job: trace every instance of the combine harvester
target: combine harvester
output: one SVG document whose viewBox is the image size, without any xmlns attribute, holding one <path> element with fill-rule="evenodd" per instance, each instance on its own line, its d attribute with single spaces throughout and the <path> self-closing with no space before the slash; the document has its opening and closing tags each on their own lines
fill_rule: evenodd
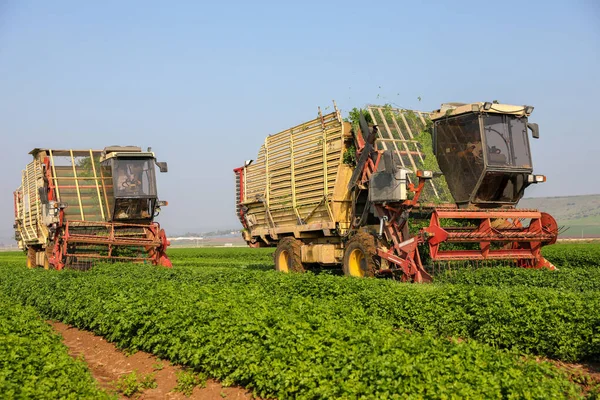
<svg viewBox="0 0 600 400">
<path fill-rule="evenodd" d="M 506 105 L 487 102 L 468 104 L 450 103 L 431 113 L 369 106 L 367 110 L 358 112 L 356 127 L 344 121 L 334 102 L 334 112 L 323 116 L 320 110 L 317 118 L 266 138 L 255 160 L 246 161 L 243 167 L 235 169 L 237 214 L 244 228 L 243 236 L 250 247 L 277 246 L 274 256 L 276 270 L 301 272 L 312 265 L 342 266 L 345 274 L 352 276 L 392 276 L 405 281 L 430 282 L 433 268 L 456 261 L 480 263 L 499 260 L 526 268 L 555 268 L 540 253 L 541 247 L 555 242 L 559 233 L 556 221 L 548 214 L 535 210 L 517 209 L 516 205 L 529 185 L 546 181 L 544 175 L 533 175 L 528 134 L 529 128 L 534 138 L 540 137 L 537 124 L 527 123 L 533 107 Z M 428 249 L 426 261 L 419 254 L 419 247 Z"/>
<path fill-rule="evenodd" d="M 27 251 L 27 267 L 38 266 L 60 270 L 64 268 L 87 269 L 96 261 L 123 261 L 144 262 L 171 267 L 171 263 L 165 252 L 169 244 L 164 231 L 154 220 L 166 202 L 158 200 L 155 173 L 155 163 L 161 172 L 167 172 L 167 163 L 156 162 L 155 155 L 149 150 L 145 153 L 138 147 L 128 146 L 124 147 L 108 147 L 103 150 L 71 150 L 35 149 L 30 152 L 34 159 L 22 173 L 22 184 L 14 193 L 15 219 L 15 236 L 20 248 Z"/>
</svg>

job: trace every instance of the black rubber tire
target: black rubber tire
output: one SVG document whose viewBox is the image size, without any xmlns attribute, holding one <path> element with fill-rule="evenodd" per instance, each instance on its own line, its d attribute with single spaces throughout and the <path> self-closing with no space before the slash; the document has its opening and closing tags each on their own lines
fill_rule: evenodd
<svg viewBox="0 0 600 400">
<path fill-rule="evenodd" d="M 41 253 L 43 254 L 43 260 L 44 260 L 42 265 L 39 265 L 39 267 L 43 267 L 42 268 L 47 270 L 50 269 L 50 265 L 49 260 L 48 253 L 46 249 L 41 249 L 40 252 Z"/>
<path fill-rule="evenodd" d="M 378 269 L 375 260 L 377 253 L 374 236 L 364 231 L 359 231 L 349 240 L 344 250 L 343 267 L 344 274 L 347 276 L 362 277 L 373 277 Z"/>
<path fill-rule="evenodd" d="M 46 265 L 43 267 L 46 269 L 55 269 L 55 266 L 49 262 L 50 259 L 53 255 L 54 243 L 52 242 L 50 242 L 47 246 L 45 250 L 46 256 L 45 254 L 46 260 Z"/>
<path fill-rule="evenodd" d="M 275 268 L 277 271 L 284 272 L 292 272 L 299 273 L 306 272 L 301 258 L 301 249 L 302 243 L 294 238 L 292 237 L 287 237 L 280 240 L 274 254 Z"/>
</svg>

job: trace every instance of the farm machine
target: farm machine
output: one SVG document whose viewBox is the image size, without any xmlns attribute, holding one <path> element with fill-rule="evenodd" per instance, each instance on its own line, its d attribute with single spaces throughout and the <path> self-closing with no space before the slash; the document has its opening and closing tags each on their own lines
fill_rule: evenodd
<svg viewBox="0 0 600 400">
<path fill-rule="evenodd" d="M 165 252 L 169 244 L 164 231 L 154 219 L 167 202 L 158 200 L 155 173 L 155 164 L 161 172 L 167 172 L 167 163 L 156 161 L 154 153 L 132 146 L 120 147 L 114 146 L 99 150 L 61 150 L 36 148 L 29 153 L 34 157 L 22 173 L 22 184 L 14 193 L 15 219 L 15 237 L 20 248 L 26 251 L 28 268 L 38 266 L 60 270 L 64 268 L 87 269 L 97 261 L 119 261 L 142 262 L 171 267 L 171 263 Z"/>
<path fill-rule="evenodd" d="M 334 112 L 323 116 L 320 110 L 317 118 L 268 137 L 261 147 L 256 160 L 249 160 L 234 170 L 236 181 L 236 211 L 243 228 L 243 237 L 251 247 L 276 246 L 274 260 L 276 270 L 301 272 L 312 266 L 341 266 L 347 276 L 390 276 L 404 281 L 428 282 L 437 268 L 462 262 L 490 265 L 509 264 L 525 268 L 555 268 L 540 253 L 542 246 L 554 243 L 559 235 L 556 221 L 548 213 L 516 207 L 528 186 L 546 181 L 544 175 L 533 175 L 528 130 L 535 139 L 539 137 L 538 125 L 527 121 L 534 107 L 483 102 L 470 104 L 448 103 L 430 113 L 376 106 L 354 111 L 353 123 L 343 120 L 334 102 Z"/>
</svg>

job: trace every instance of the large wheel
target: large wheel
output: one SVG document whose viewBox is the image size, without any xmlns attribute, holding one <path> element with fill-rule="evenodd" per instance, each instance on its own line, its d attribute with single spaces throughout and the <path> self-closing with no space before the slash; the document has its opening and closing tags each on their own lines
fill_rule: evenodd
<svg viewBox="0 0 600 400">
<path fill-rule="evenodd" d="M 351 238 L 347 244 L 344 252 L 343 265 L 343 271 L 346 276 L 363 277 L 373 277 L 377 269 L 375 258 L 377 253 L 374 236 L 364 231 L 360 231 Z"/>
<path fill-rule="evenodd" d="M 291 237 L 287 237 L 280 240 L 274 254 L 275 268 L 278 271 L 287 273 L 290 272 L 305 272 L 301 257 L 301 242 Z"/>
<path fill-rule="evenodd" d="M 49 261 L 49 257 L 47 249 L 36 248 L 34 247 L 29 247 L 27 251 L 27 268 L 33 268 L 42 267 L 45 269 L 49 269 L 50 267 Z"/>
<path fill-rule="evenodd" d="M 50 269 L 54 267 L 55 266 L 51 265 L 49 261 L 51 256 L 52 256 L 53 251 L 53 247 L 51 244 L 47 244 L 47 246 L 45 250 L 44 249 L 45 254 L 44 259 L 44 266 L 43 264 L 44 269 Z"/>
<path fill-rule="evenodd" d="M 35 248 L 31 247 L 27 247 L 27 267 L 30 268 L 35 268 L 37 265 L 36 256 L 36 252 Z"/>
</svg>

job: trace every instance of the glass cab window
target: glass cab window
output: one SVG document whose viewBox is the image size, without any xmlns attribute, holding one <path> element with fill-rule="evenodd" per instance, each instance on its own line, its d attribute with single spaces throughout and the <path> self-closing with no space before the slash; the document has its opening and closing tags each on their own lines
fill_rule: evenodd
<svg viewBox="0 0 600 400">
<path fill-rule="evenodd" d="M 115 206 L 113 219 L 117 221 L 119 220 L 123 221 L 128 220 L 147 220 L 151 219 L 154 213 L 155 203 L 155 199 L 147 198 L 122 198 L 115 200 Z"/>
<path fill-rule="evenodd" d="M 478 189 L 475 199 L 476 202 L 485 203 L 493 202 L 508 203 L 516 202 L 522 197 L 525 187 L 525 174 L 521 173 L 493 172 L 487 172 Z"/>
<path fill-rule="evenodd" d="M 490 166 L 531 168 L 531 160 L 527 132 L 526 119 L 508 115 L 497 115 L 491 114 L 484 117 L 484 132 L 486 141 L 487 161 Z"/>
<path fill-rule="evenodd" d="M 469 114 L 463 116 L 453 117 L 436 121 L 435 125 L 436 147 L 436 152 L 439 165 L 444 174 L 450 190 L 453 196 L 457 202 L 464 202 L 469 200 L 484 170 L 484 160 L 480 126 L 478 115 Z"/>
<path fill-rule="evenodd" d="M 496 114 L 477 114 L 473 113 L 440 119 L 435 122 L 435 142 L 436 156 L 455 201 L 462 204 L 470 202 L 479 203 L 514 203 L 520 199 L 526 186 L 525 177 L 532 167 L 527 130 L 527 118 L 512 115 Z"/>
<path fill-rule="evenodd" d="M 113 173 L 114 197 L 156 197 L 156 192 L 154 163 L 148 159 L 117 159 L 113 161 Z"/>
<path fill-rule="evenodd" d="M 114 158 L 102 164 L 101 170 L 107 201 L 111 211 L 110 220 L 124 222 L 129 221 L 147 221 L 153 219 L 157 196 L 154 164 L 154 160 L 149 158 Z"/>
</svg>

